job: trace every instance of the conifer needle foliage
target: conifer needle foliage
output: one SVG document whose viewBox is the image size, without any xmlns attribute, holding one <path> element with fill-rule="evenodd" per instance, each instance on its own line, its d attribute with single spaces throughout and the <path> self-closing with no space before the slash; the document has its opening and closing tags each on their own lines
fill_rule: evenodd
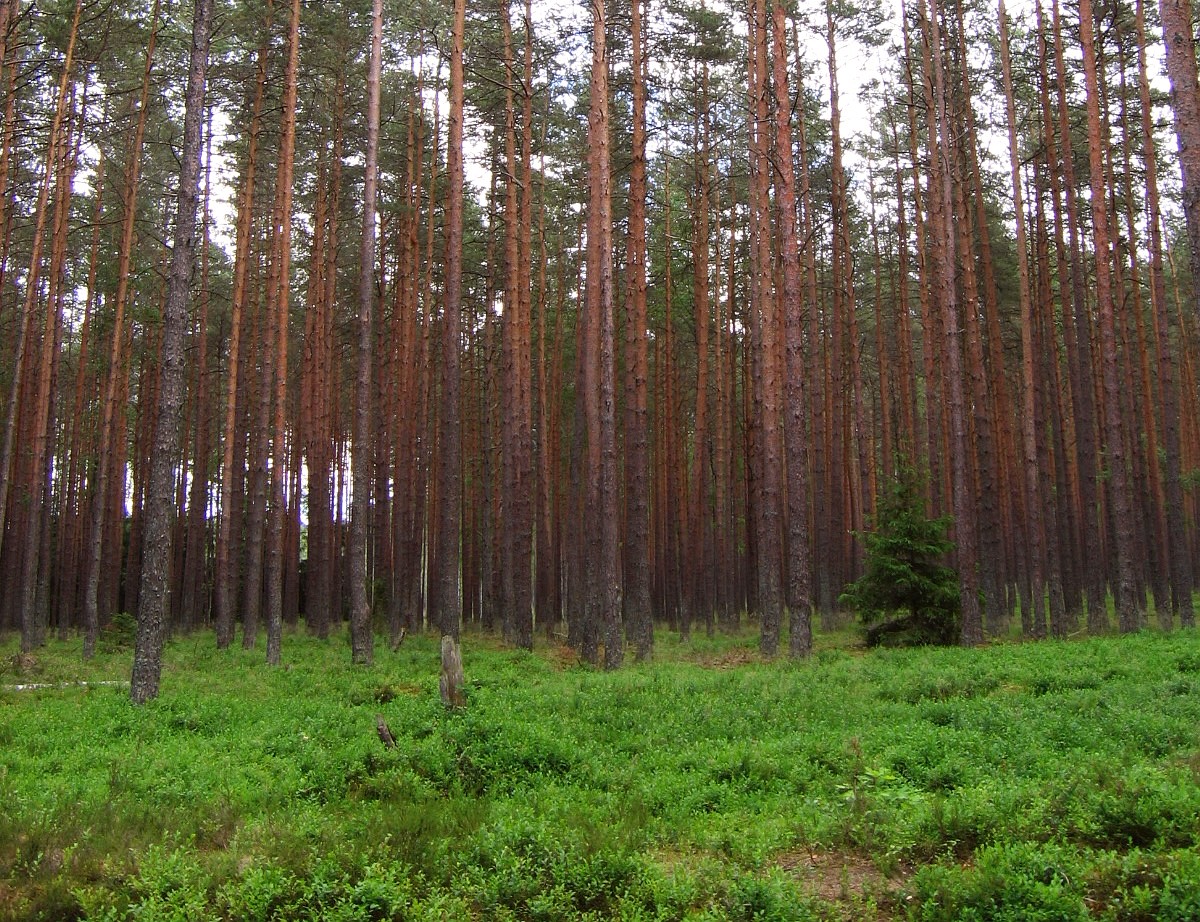
<svg viewBox="0 0 1200 922">
<path fill-rule="evenodd" d="M 954 547 L 948 537 L 949 517 L 931 518 L 925 514 L 917 475 L 911 468 L 901 467 L 882 497 L 872 530 L 863 536 L 866 551 L 865 572 L 842 593 L 841 602 L 855 610 L 866 629 L 868 645 L 884 643 L 919 644 L 954 644 L 959 626 L 960 599 L 958 579 L 954 570 L 942 563 Z"/>
</svg>

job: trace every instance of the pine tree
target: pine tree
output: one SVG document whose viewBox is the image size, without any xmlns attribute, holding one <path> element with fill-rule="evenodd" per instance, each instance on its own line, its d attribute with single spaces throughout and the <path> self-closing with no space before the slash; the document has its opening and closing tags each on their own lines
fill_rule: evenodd
<svg viewBox="0 0 1200 922">
<path fill-rule="evenodd" d="M 161 344 L 162 359 L 155 441 L 151 458 L 152 467 L 147 499 L 147 556 L 143 564 L 138 623 L 131 684 L 131 699 L 138 705 L 158 696 L 166 628 L 167 565 L 170 550 L 169 529 L 173 493 L 172 470 L 179 443 L 179 420 L 184 398 L 184 348 L 190 285 L 194 262 L 204 99 L 212 24 L 212 0 L 196 0 L 185 104 L 185 116 L 177 198 L 174 237 Z"/>
<path fill-rule="evenodd" d="M 840 601 L 855 611 L 865 628 L 868 645 L 888 644 L 952 644 L 958 641 L 960 609 L 959 576 L 941 562 L 954 548 L 947 536 L 950 521 L 945 517 L 933 519 L 925 516 L 918 479 L 913 469 L 901 460 L 895 477 L 882 494 L 872 529 L 865 536 L 865 567 L 863 575 L 848 585 Z"/>
</svg>

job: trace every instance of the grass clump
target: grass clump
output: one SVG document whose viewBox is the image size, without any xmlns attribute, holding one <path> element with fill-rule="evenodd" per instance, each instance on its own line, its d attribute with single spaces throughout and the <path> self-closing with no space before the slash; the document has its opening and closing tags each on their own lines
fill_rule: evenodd
<svg viewBox="0 0 1200 922">
<path fill-rule="evenodd" d="M 15 692 L 11 670 L 0 683 L 0 919 L 781 919 L 1196 919 L 1200 897 L 1200 699 L 1184 688 L 1200 650 L 1194 632 L 968 649 L 831 650 L 803 664 L 762 661 L 750 633 L 687 644 L 663 637 L 661 660 L 608 674 L 573 665 L 555 647 L 524 654 L 469 634 L 464 643 L 471 706 L 453 714 L 439 704 L 436 639 L 416 636 L 369 668 L 351 667 L 345 648 L 296 634 L 286 637 L 284 670 L 261 666 L 261 651 L 215 651 L 211 634 L 177 638 L 168 646 L 162 696 L 141 709 L 129 705 L 127 687 L 73 684 Z M 103 653 L 84 665 L 76 641 L 38 651 L 36 668 L 59 681 L 113 681 L 127 673 L 128 655 Z M 383 714 L 398 744 L 386 750 L 375 735 L 375 714 Z M 12 663 L 16 639 L 3 639 L 0 663 Z"/>
</svg>

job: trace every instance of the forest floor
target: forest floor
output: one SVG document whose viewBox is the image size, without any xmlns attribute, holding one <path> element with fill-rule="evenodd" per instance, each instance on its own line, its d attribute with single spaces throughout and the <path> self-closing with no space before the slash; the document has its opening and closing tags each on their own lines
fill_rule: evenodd
<svg viewBox="0 0 1200 922">
<path fill-rule="evenodd" d="M 862 652 L 849 634 L 819 635 L 816 655 L 802 663 L 762 660 L 752 633 L 682 642 L 660 633 L 654 662 L 607 673 L 581 666 L 561 648 L 542 641 L 532 655 L 468 633 L 463 643 L 469 706 L 448 713 L 438 700 L 438 643 L 430 636 L 411 636 L 395 654 L 378 644 L 373 668 L 352 667 L 345 637 L 321 643 L 298 631 L 285 636 L 283 668 L 265 667 L 261 650 L 216 652 L 211 632 L 178 637 L 168 645 L 161 697 L 136 709 L 122 686 L 131 661 L 126 636 L 107 636 L 98 657 L 84 665 L 77 639 L 18 657 L 16 637 L 0 637 L 0 919 L 677 920 L 1200 920 L 1200 634 L 1188 632 L 952 649 Z M 399 745 L 386 749 L 375 732 L 381 714 Z"/>
</svg>

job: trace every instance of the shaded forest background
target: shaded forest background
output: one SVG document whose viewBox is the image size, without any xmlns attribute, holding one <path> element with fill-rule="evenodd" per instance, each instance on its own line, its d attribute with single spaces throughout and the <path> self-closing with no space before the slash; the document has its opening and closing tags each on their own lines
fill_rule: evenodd
<svg viewBox="0 0 1200 922">
<path fill-rule="evenodd" d="M 1033 2 L 1017 14 L 971 0 L 910 0 L 893 11 L 866 4 L 613 0 L 558 16 L 510 2 L 390 3 L 384 6 L 377 167 L 368 155 L 371 7 L 362 2 L 217 2 L 204 105 L 199 234 L 183 353 L 185 390 L 170 458 L 167 622 L 179 631 L 214 625 L 220 646 L 298 621 L 324 637 L 349 615 L 353 588 L 393 639 L 428 625 L 454 635 L 465 622 L 531 647 L 535 631 L 560 632 L 592 662 L 651 655 L 654 624 L 708 632 L 756 617 L 765 653 L 809 651 L 812 619 L 834 624 L 843 587 L 863 571 L 863 533 L 898 470 L 921 470 L 926 513 L 951 516 L 966 644 L 1019 627 L 1029 637 L 1192 624 L 1200 447 L 1196 262 L 1200 252 L 1200 109 L 1191 8 L 1186 1 Z M 0 473 L 0 628 L 19 629 L 27 651 L 55 632 L 84 631 L 86 651 L 117 612 L 139 612 L 158 396 L 194 9 L 186 1 L 0 2 L 0 387 L 6 422 Z M 885 68 L 862 92 L 870 123 L 846 137 L 836 64 L 883 47 Z M 457 103 L 454 11 L 466 17 Z M 377 221 L 363 221 L 368 176 L 378 179 Z M 360 626 L 355 657 L 372 653 Z"/>
</svg>

